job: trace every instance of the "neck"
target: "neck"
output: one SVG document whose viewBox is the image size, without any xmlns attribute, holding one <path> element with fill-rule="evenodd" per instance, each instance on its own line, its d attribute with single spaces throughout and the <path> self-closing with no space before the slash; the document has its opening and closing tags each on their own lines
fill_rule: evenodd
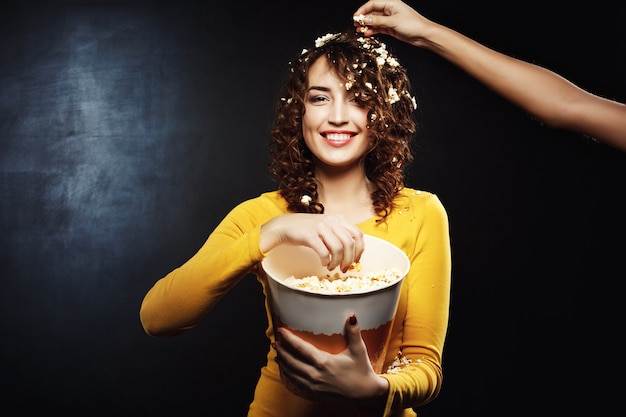
<svg viewBox="0 0 626 417">
<path fill-rule="evenodd" d="M 326 171 L 316 171 L 316 178 L 318 185 L 319 201 L 325 206 L 325 213 L 341 215 L 351 220 L 355 223 L 361 222 L 371 217 L 375 214 L 373 208 L 371 197 L 371 193 L 374 191 L 375 187 L 367 178 L 363 169 L 358 170 L 353 170 L 329 173 Z"/>
</svg>

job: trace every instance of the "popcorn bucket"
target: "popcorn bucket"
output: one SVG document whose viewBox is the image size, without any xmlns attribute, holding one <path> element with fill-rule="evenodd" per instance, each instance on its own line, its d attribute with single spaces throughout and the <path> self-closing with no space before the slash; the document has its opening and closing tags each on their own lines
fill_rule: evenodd
<svg viewBox="0 0 626 417">
<path fill-rule="evenodd" d="M 274 329 L 284 326 L 305 340 L 319 348 L 330 353 L 339 353 L 348 346 L 344 333 L 345 322 L 350 315 L 355 314 L 367 349 L 369 358 L 375 372 L 381 373 L 386 353 L 391 330 L 397 307 L 402 282 L 410 267 L 410 261 L 404 252 L 394 245 L 382 239 L 369 235 L 364 235 L 364 250 L 359 263 L 361 268 L 344 274 L 338 269 L 331 271 L 321 265 L 319 257 L 312 249 L 304 246 L 280 245 L 271 250 L 261 264 L 267 276 L 269 304 Z M 291 278 L 338 276 L 348 276 L 364 278 L 393 271 L 396 278 L 390 282 L 370 287 L 366 285 L 346 292 L 320 291 L 316 289 L 300 288 L 289 283 Z M 287 388 L 294 389 L 283 380 Z M 294 393 L 307 397 L 303 393 Z"/>
</svg>

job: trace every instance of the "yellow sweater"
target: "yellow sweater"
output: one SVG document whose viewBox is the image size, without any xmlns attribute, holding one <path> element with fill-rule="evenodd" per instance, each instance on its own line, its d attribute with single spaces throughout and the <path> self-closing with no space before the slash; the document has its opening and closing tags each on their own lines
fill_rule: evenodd
<svg viewBox="0 0 626 417">
<path fill-rule="evenodd" d="M 370 410 L 362 406 L 342 404 L 324 404 L 308 401 L 292 394 L 282 386 L 274 350 L 268 345 L 267 363 L 262 370 L 248 416 L 253 417 L 376 416 L 416 416 L 412 408 L 428 403 L 435 398 L 441 389 L 442 377 L 442 354 L 448 323 L 451 277 L 451 253 L 447 214 L 436 194 L 405 188 L 394 201 L 393 211 L 385 223 L 377 224 L 374 217 L 357 225 L 365 233 L 385 239 L 402 249 L 411 260 L 411 268 L 404 281 L 382 376 L 388 380 L 390 388 L 385 409 Z M 199 251 L 185 263 L 158 281 L 146 295 L 141 306 L 140 317 L 145 331 L 152 336 L 170 336 L 192 328 L 200 322 L 222 297 L 246 275 L 254 272 L 267 295 L 266 278 L 257 269 L 264 256 L 259 247 L 260 226 L 272 218 L 289 212 L 284 200 L 275 190 L 243 202 L 234 208 L 213 231 Z M 395 372 L 385 372 L 399 352 L 411 362 Z M 270 342 L 275 340 L 266 298 L 266 309 L 269 325 L 266 334 Z"/>
</svg>

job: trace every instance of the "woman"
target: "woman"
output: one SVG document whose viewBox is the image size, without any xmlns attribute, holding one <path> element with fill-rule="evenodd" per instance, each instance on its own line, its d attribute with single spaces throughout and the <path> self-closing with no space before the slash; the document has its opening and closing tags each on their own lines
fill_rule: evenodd
<svg viewBox="0 0 626 417">
<path fill-rule="evenodd" d="M 597 96 L 582 89 L 550 70 L 497 52 L 446 27 L 429 20 L 400 0 L 377 1 L 371 0 L 356 9 L 354 17 L 358 32 L 368 36 L 380 33 L 387 34 L 407 43 L 433 51 L 465 71 L 505 98 L 552 127 L 571 130 L 604 142 L 626 152 L 626 104 Z"/>
<path fill-rule="evenodd" d="M 265 255 L 279 244 L 304 245 L 314 249 L 329 270 L 339 267 L 345 271 L 361 258 L 364 233 L 383 238 L 401 248 L 411 260 L 410 271 L 404 280 L 383 374 L 374 373 L 359 331 L 358 317 L 346 317 L 345 330 L 348 347 L 337 355 L 321 351 L 284 328 L 274 328 L 268 311 L 268 360 L 261 373 L 248 416 L 416 416 L 412 409 L 433 400 L 440 391 L 442 379 L 442 352 L 447 329 L 451 272 L 450 246 L 447 214 L 435 194 L 404 187 L 404 172 L 413 159 L 410 142 L 416 131 L 413 115 L 416 106 L 404 68 L 376 39 L 348 33 L 330 34 L 317 39 L 314 49 L 304 50 L 287 71 L 283 95 L 278 104 L 272 134 L 270 171 L 277 177 L 278 189 L 241 203 L 225 217 L 195 256 L 160 280 L 147 292 L 139 313 L 146 332 L 153 336 L 171 336 L 190 329 L 199 323 L 225 293 L 252 272 L 267 292 L 267 279 L 259 266 Z M 320 400 L 310 401 L 291 393 L 280 382 L 279 367 L 299 392 L 310 392 Z"/>
</svg>

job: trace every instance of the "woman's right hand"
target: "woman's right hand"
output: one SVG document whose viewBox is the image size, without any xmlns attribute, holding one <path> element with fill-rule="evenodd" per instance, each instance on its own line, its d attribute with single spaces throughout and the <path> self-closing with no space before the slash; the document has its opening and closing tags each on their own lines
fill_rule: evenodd
<svg viewBox="0 0 626 417">
<path fill-rule="evenodd" d="M 341 216 L 321 214 L 295 213 L 282 215 L 274 218 L 261 226 L 260 247 L 261 251 L 265 253 L 280 244 L 287 244 L 311 247 L 319 256 L 322 264 L 331 270 L 338 266 L 344 273 L 355 262 L 359 261 L 364 248 L 363 237 L 363 232 L 353 224 L 349 222 Z"/>
</svg>

